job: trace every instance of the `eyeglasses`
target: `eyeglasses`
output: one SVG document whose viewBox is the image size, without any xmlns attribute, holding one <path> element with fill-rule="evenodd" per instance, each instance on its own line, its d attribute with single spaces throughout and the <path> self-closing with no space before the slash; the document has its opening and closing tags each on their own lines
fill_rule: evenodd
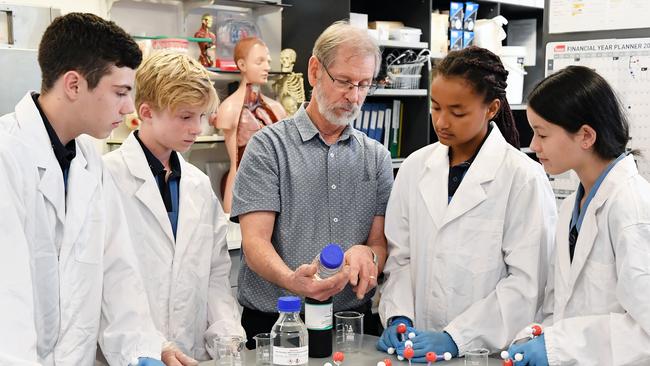
<svg viewBox="0 0 650 366">
<path fill-rule="evenodd" d="M 348 81 L 340 79 L 334 78 L 329 72 L 327 68 L 324 63 L 319 60 L 325 71 L 332 81 L 334 85 L 334 87 L 342 92 L 347 92 L 355 88 L 358 88 L 359 93 L 363 93 L 367 95 L 372 95 L 377 88 L 377 83 L 365 84 L 354 84 Z"/>
</svg>

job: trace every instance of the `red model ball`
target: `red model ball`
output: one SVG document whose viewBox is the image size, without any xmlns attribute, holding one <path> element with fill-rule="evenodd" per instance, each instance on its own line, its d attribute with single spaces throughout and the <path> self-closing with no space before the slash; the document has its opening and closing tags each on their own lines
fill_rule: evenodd
<svg viewBox="0 0 650 366">
<path fill-rule="evenodd" d="M 397 327 L 397 332 L 401 334 L 407 333 L 406 332 L 407 328 L 405 324 L 404 323 L 400 323 Z"/>
<path fill-rule="evenodd" d="M 343 362 L 344 358 L 344 354 L 341 352 L 335 352 L 333 355 L 333 360 L 336 362 Z"/>
<path fill-rule="evenodd" d="M 437 358 L 437 356 L 435 352 L 429 352 L 425 355 L 427 363 L 428 362 L 436 362 Z"/>
<path fill-rule="evenodd" d="M 404 358 L 409 359 L 409 360 L 414 356 L 414 352 L 413 348 L 409 347 L 408 347 L 404 349 Z"/>
</svg>

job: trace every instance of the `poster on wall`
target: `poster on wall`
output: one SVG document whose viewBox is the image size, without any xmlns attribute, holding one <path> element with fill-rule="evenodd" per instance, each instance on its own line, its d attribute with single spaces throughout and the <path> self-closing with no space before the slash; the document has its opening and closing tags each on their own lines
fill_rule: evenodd
<svg viewBox="0 0 650 366">
<path fill-rule="evenodd" d="M 630 126 L 631 139 L 628 148 L 637 149 L 644 155 L 636 158 L 639 172 L 645 179 L 650 180 L 650 38 L 628 38 L 626 39 L 609 39 L 582 41 L 558 42 L 548 43 L 546 47 L 546 76 L 551 74 L 570 65 L 580 65 L 589 67 L 594 69 L 609 82 L 615 90 L 627 115 Z M 576 175 L 567 174 L 562 176 L 552 177 L 551 183 L 558 198 L 568 195 L 577 188 L 578 183 Z"/>
<path fill-rule="evenodd" d="M 549 33 L 560 33 L 639 28 L 650 28 L 650 1 L 644 0 L 549 0 Z"/>
</svg>

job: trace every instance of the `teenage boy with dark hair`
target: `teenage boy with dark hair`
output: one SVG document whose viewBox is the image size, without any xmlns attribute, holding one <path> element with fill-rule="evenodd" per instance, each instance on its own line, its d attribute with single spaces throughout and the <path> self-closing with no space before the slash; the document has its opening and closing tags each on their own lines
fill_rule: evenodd
<svg viewBox="0 0 650 366">
<path fill-rule="evenodd" d="M 138 274 L 122 208 L 112 179 L 104 168 L 94 142 L 81 134 L 104 139 L 134 107 L 128 92 L 133 88 L 135 70 L 141 62 L 141 53 L 133 39 L 115 24 L 90 14 L 72 13 L 55 19 L 45 32 L 40 45 L 38 58 L 42 73 L 41 93 L 30 92 L 17 104 L 13 113 L 0 117 L 0 233 L 0 300 L 0 364 L 25 365 L 93 365 L 97 341 L 110 365 L 160 365 L 162 338 L 153 325 L 144 289 Z"/>
</svg>

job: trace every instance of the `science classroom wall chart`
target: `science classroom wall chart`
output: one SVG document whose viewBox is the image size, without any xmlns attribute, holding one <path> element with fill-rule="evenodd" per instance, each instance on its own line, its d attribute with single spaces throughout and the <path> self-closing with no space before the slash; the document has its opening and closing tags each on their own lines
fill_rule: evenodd
<svg viewBox="0 0 650 366">
<path fill-rule="evenodd" d="M 608 39 L 583 41 L 553 42 L 546 44 L 546 72 L 547 76 L 570 65 L 582 65 L 594 69 L 610 83 L 617 93 L 626 112 L 630 126 L 631 141 L 627 147 L 640 150 L 643 156 L 636 158 L 640 174 L 646 179 L 650 181 L 650 38 L 629 38 L 625 39 Z M 575 175 L 568 175 L 553 177 L 552 185 L 557 197 L 561 199 L 577 188 L 578 181 Z"/>
<path fill-rule="evenodd" d="M 642 28 L 650 28 L 650 1 L 646 0 L 550 0 L 549 13 L 549 33 L 583 32 L 588 31 Z"/>
</svg>

